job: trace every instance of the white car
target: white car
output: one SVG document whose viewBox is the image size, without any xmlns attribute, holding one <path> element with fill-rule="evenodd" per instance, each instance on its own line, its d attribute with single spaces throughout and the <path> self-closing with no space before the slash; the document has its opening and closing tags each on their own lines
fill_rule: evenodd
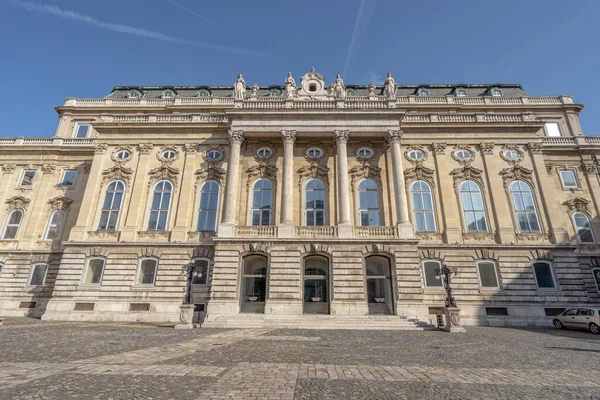
<svg viewBox="0 0 600 400">
<path fill-rule="evenodd" d="M 597 334 L 600 333 L 600 309 L 582 308 L 572 308 L 574 309 L 569 309 L 556 316 L 553 322 L 554 325 L 557 329 L 572 328 L 589 330 L 593 333 Z"/>
</svg>

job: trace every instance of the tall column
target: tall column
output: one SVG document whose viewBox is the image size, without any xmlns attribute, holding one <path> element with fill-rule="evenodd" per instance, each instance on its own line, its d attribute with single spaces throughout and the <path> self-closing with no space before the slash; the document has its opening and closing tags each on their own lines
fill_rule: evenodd
<svg viewBox="0 0 600 400">
<path fill-rule="evenodd" d="M 239 130 L 237 131 L 229 130 L 230 148 L 227 170 L 224 208 L 222 221 L 218 229 L 218 237 L 234 237 L 235 218 L 237 203 L 237 196 L 239 189 L 239 166 L 240 162 L 241 146 L 244 140 L 243 131 Z"/>
<path fill-rule="evenodd" d="M 353 232 L 350 215 L 350 204 L 349 181 L 348 173 L 347 150 L 347 144 L 349 137 L 349 131 L 345 130 L 335 130 L 334 135 L 337 147 L 337 177 L 338 199 L 338 237 L 351 237 Z"/>
<path fill-rule="evenodd" d="M 292 130 L 282 130 L 281 135 L 283 142 L 284 149 L 283 160 L 283 171 L 281 205 L 281 214 L 280 225 L 278 228 L 278 237 L 293 237 L 294 231 L 292 213 L 293 215 L 293 187 L 294 173 L 293 169 L 294 151 L 294 145 L 296 138 L 296 131 Z"/>
<path fill-rule="evenodd" d="M 392 157 L 394 188 L 396 211 L 398 221 L 397 224 L 399 238 L 414 238 L 414 228 L 409 219 L 404 175 L 402 163 L 402 158 L 400 144 L 402 134 L 402 130 L 388 130 L 388 139 L 390 146 Z"/>
<path fill-rule="evenodd" d="M 179 199 L 177 203 L 175 223 L 171 236 L 171 241 L 183 241 L 187 240 L 187 233 L 190 229 L 190 213 L 194 213 L 194 199 L 195 191 L 191 189 L 194 187 L 195 167 L 198 147 L 196 143 L 185 143 L 184 147 L 185 151 L 185 156 L 184 167 L 182 173 L 183 174 L 181 186 L 182 190 L 179 191 Z M 197 230 L 192 222 L 191 230 Z"/>
</svg>

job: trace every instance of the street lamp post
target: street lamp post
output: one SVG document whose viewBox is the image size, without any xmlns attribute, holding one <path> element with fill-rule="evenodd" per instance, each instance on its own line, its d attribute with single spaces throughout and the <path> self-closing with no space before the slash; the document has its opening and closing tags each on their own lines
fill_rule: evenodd
<svg viewBox="0 0 600 400">
<path fill-rule="evenodd" d="M 453 276 L 456 276 L 458 272 L 456 267 L 450 267 L 445 261 L 440 268 L 436 270 L 436 276 L 438 279 L 442 278 L 446 294 L 444 311 L 445 321 L 443 329 L 448 332 L 466 332 L 466 330 L 461 326 L 460 311 L 452 294 L 451 280 Z"/>
<path fill-rule="evenodd" d="M 182 272 L 185 273 L 186 279 L 185 297 L 183 303 L 180 307 L 180 313 L 179 317 L 180 323 L 175 326 L 176 329 L 190 329 L 194 327 L 193 322 L 193 318 L 195 305 L 192 303 L 191 290 L 192 282 L 195 277 L 202 277 L 203 271 L 202 267 L 193 262 L 192 262 L 182 266 Z"/>
</svg>

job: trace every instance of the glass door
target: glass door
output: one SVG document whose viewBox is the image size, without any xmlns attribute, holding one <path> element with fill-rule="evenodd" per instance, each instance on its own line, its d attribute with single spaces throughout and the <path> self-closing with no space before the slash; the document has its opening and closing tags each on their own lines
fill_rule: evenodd
<svg viewBox="0 0 600 400">
<path fill-rule="evenodd" d="M 329 314 L 328 278 L 329 262 L 328 258 L 321 256 L 311 256 L 305 258 L 304 267 L 304 273 L 303 312 L 306 314 Z"/>
<path fill-rule="evenodd" d="M 392 285 L 390 263 L 389 258 L 378 256 L 371 256 L 366 259 L 367 291 L 369 314 L 377 315 L 388 314 L 386 315 L 394 314 L 394 305 Z"/>
<path fill-rule="evenodd" d="M 267 257 L 259 255 L 251 255 L 243 258 L 243 272 L 242 281 L 241 304 L 241 312 L 246 313 L 264 313 L 266 297 L 267 265 Z"/>
</svg>

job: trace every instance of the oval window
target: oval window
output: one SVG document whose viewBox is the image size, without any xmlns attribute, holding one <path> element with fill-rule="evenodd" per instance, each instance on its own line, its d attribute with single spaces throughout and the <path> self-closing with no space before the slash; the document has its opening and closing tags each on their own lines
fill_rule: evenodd
<svg viewBox="0 0 600 400">
<path fill-rule="evenodd" d="M 362 147 L 358 149 L 357 152 L 358 157 L 363 158 L 371 158 L 374 154 L 374 153 L 372 149 L 367 147 Z"/>
<path fill-rule="evenodd" d="M 306 152 L 307 157 L 312 158 L 318 158 L 322 156 L 323 154 L 323 150 L 317 147 L 310 147 Z"/>
<path fill-rule="evenodd" d="M 415 160 L 420 160 L 424 158 L 425 156 L 424 152 L 420 150 L 416 149 L 415 149 L 408 151 L 408 158 Z"/>
<path fill-rule="evenodd" d="M 263 148 L 259 148 L 256 153 L 258 157 L 263 158 L 267 158 L 271 156 L 272 155 L 272 151 L 270 148 L 264 147 Z"/>
<path fill-rule="evenodd" d="M 218 160 L 222 158 L 222 154 L 221 151 L 213 149 L 206 151 L 206 157 L 211 160 Z"/>
<path fill-rule="evenodd" d="M 175 151 L 171 150 L 167 150 L 162 153 L 162 157 L 165 159 L 173 159 L 177 156 L 176 155 Z"/>
<path fill-rule="evenodd" d="M 506 150 L 504 153 L 504 155 L 506 159 L 512 160 L 520 158 L 520 154 L 518 151 L 514 150 L 510 149 L 512 150 Z"/>
<path fill-rule="evenodd" d="M 121 150 L 116 153 L 116 158 L 121 160 L 129 158 L 131 154 L 130 153 L 129 151 L 125 150 Z"/>
<path fill-rule="evenodd" d="M 472 152 L 468 150 L 464 149 L 460 149 L 455 152 L 455 157 L 458 159 L 463 160 L 472 158 L 473 156 Z"/>
</svg>

